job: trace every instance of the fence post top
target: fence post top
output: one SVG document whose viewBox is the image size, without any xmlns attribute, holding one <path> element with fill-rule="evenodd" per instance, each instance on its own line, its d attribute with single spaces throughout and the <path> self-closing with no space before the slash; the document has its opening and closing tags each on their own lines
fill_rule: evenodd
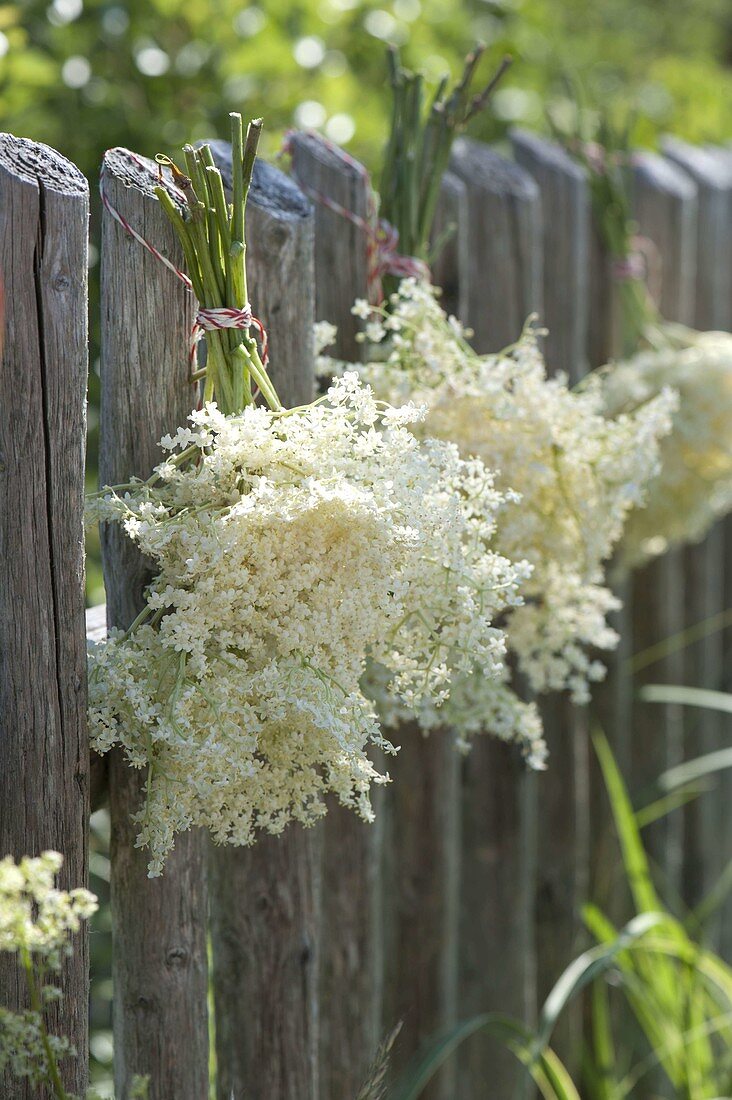
<svg viewBox="0 0 732 1100">
<path fill-rule="evenodd" d="M 722 149 L 695 146 L 678 138 L 668 137 L 661 142 L 661 150 L 664 155 L 688 172 L 707 189 L 726 191 L 732 189 L 732 156 L 727 156 Z"/>
<path fill-rule="evenodd" d="M 3 132 L 0 135 L 0 169 L 28 183 L 56 193 L 71 196 L 88 196 L 89 188 L 87 180 L 73 163 L 52 148 L 44 144 Z"/>
<path fill-rule="evenodd" d="M 450 169 L 467 183 L 482 187 L 497 194 L 514 195 L 531 202 L 539 199 L 539 189 L 537 183 L 525 169 L 502 155 L 484 143 L 463 136 L 455 141 L 450 161 Z"/>
<path fill-rule="evenodd" d="M 366 169 L 358 160 L 338 145 L 316 131 L 308 130 L 304 131 L 291 131 L 286 140 L 286 147 L 293 149 L 299 147 L 306 149 L 312 156 L 326 166 L 332 167 L 336 166 L 346 172 L 358 177 L 365 175 Z"/>
<path fill-rule="evenodd" d="M 634 176 L 655 189 L 676 198 L 692 200 L 696 197 L 698 189 L 694 179 L 676 163 L 656 152 L 641 150 L 633 153 L 632 164 Z"/>
<path fill-rule="evenodd" d="M 163 185 L 181 210 L 186 208 L 185 199 L 180 190 L 175 186 L 170 169 L 160 165 L 149 158 L 136 153 L 124 147 L 115 147 L 105 152 L 101 168 L 101 174 L 128 190 L 137 190 L 146 197 L 157 201 L 154 188 Z"/>
<path fill-rule="evenodd" d="M 583 167 L 556 141 L 518 127 L 510 128 L 509 136 L 515 149 L 525 151 L 535 157 L 546 167 L 558 170 L 564 174 L 584 183 L 585 179 L 585 173 Z"/>
</svg>

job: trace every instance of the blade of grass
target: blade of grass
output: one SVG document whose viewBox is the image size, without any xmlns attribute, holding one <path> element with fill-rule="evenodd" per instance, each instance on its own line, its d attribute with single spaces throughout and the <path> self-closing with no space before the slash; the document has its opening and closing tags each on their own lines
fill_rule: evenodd
<svg viewBox="0 0 732 1100">
<path fill-rule="evenodd" d="M 726 713 L 732 713 L 732 694 L 713 690 L 689 687 L 682 685 L 650 684 L 643 687 L 639 693 L 641 699 L 646 702 L 655 703 L 676 704 L 714 710 Z"/>
<path fill-rule="evenodd" d="M 533 1036 L 530 1030 L 509 1017 L 496 1013 L 485 1013 L 463 1022 L 435 1039 L 405 1072 L 390 1094 L 389 1100 L 417 1100 L 426 1086 L 445 1062 L 467 1038 L 481 1032 L 504 1044 L 526 1067 L 545 1100 L 580 1100 L 579 1095 L 566 1070 L 553 1052 L 545 1052 L 536 1062 L 531 1048 Z"/>
</svg>

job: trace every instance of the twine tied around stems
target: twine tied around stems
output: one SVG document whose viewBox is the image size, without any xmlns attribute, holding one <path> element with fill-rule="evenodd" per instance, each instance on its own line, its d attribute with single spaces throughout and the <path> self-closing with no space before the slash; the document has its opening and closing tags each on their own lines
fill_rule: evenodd
<svg viewBox="0 0 732 1100">
<path fill-rule="evenodd" d="M 315 202 L 344 218 L 363 232 L 366 245 L 367 279 L 367 298 L 370 305 L 379 305 L 383 300 L 383 279 L 387 274 L 401 278 L 410 277 L 430 281 L 429 266 L 420 258 L 401 255 L 398 250 L 399 234 L 397 229 L 385 219 L 378 217 L 378 199 L 366 167 L 334 143 L 315 131 L 305 131 L 307 135 L 316 138 L 329 151 L 335 154 L 364 181 L 366 188 L 366 216 L 362 217 L 325 194 L 305 183 L 291 170 L 292 177 L 302 192 Z M 281 155 L 292 155 L 292 140 L 298 131 L 288 131 L 283 140 Z"/>
<path fill-rule="evenodd" d="M 262 350 L 262 364 L 266 368 L 269 358 L 269 343 L 267 333 L 261 321 L 253 315 L 251 305 L 247 303 L 240 309 L 229 307 L 199 307 L 195 316 L 189 340 L 189 361 L 192 383 L 195 384 L 200 376 L 196 371 L 198 345 L 205 332 L 225 329 L 256 330 L 260 339 Z M 105 185 L 106 166 L 103 166 L 100 178 L 100 198 L 105 209 L 120 226 L 179 279 L 189 292 L 193 294 L 193 287 L 189 276 L 140 234 L 116 209 L 109 198 Z M 126 151 L 132 162 L 144 170 L 149 171 L 147 163 L 130 151 Z M 185 195 L 174 183 L 168 185 L 179 199 L 185 203 Z M 162 169 L 158 168 L 158 176 L 162 181 Z"/>
<path fill-rule="evenodd" d="M 649 294 L 657 306 L 660 302 L 662 283 L 662 260 L 659 250 L 653 241 L 645 235 L 635 234 L 630 238 L 630 250 L 626 256 L 614 259 L 611 266 L 611 272 L 614 279 L 620 281 L 628 279 L 645 282 Z"/>
</svg>

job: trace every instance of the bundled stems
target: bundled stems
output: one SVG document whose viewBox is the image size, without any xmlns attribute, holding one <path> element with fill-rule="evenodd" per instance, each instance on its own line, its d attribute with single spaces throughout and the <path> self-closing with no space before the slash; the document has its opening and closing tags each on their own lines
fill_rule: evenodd
<svg viewBox="0 0 732 1100">
<path fill-rule="evenodd" d="M 400 249 L 403 253 L 428 261 L 430 249 L 430 237 L 443 175 L 448 165 L 454 139 L 476 115 L 485 109 L 496 86 L 511 63 L 509 56 L 503 59 L 497 71 L 483 90 L 471 95 L 472 82 L 486 46 L 479 45 L 467 56 L 460 80 L 448 94 L 448 77 L 440 81 L 424 116 L 424 77 L 401 67 L 397 49 L 391 48 L 388 55 L 389 76 L 393 94 L 392 122 L 381 180 L 381 214 L 399 231 Z"/>
<path fill-rule="evenodd" d="M 589 116 L 581 109 L 578 92 L 574 90 L 576 104 L 576 125 L 573 131 L 562 125 L 549 113 L 547 117 L 553 135 L 585 169 L 596 228 L 613 268 L 613 276 L 617 281 L 621 315 L 621 351 L 624 358 L 634 355 L 647 340 L 653 342 L 653 332 L 660 324 L 659 312 L 646 287 L 644 279 L 629 268 L 637 253 L 630 198 L 631 136 L 633 120 L 629 118 L 624 126 L 614 125 L 607 116 L 601 117 L 594 132 L 588 132 L 585 120 Z"/>
<path fill-rule="evenodd" d="M 186 197 L 187 208 L 183 214 L 164 187 L 157 187 L 156 193 L 181 242 L 193 291 L 204 309 L 231 308 L 242 312 L 248 305 L 246 270 L 245 210 L 262 126 L 261 118 L 249 123 L 245 141 L 241 114 L 231 113 L 232 171 L 232 205 L 227 204 L 221 175 L 214 162 L 209 145 L 183 147 L 187 175 L 165 156 L 158 156 L 158 162 L 170 168 L 176 184 Z M 246 327 L 205 331 L 208 355 L 205 368 L 194 373 L 194 379 L 205 378 L 203 396 L 205 402 L 216 400 L 224 414 L 236 413 L 253 404 L 256 389 L 271 409 L 281 410 L 281 404 L 260 357 L 256 342 Z"/>
</svg>

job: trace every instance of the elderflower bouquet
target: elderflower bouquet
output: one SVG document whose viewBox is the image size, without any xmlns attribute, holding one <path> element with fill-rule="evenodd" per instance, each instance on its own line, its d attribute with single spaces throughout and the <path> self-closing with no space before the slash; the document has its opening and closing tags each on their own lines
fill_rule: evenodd
<svg viewBox="0 0 732 1100">
<path fill-rule="evenodd" d="M 457 320 L 444 316 L 433 287 L 407 278 L 385 308 L 376 311 L 366 303 L 356 303 L 355 312 L 368 319 L 363 336 L 371 351 L 359 374 L 382 399 L 396 404 L 407 399 L 426 407 L 426 416 L 411 427 L 421 437 L 453 441 L 465 460 L 478 458 L 497 473 L 496 485 L 506 492 L 490 547 L 511 560 L 520 555 L 532 566 L 524 605 L 506 610 L 504 630 L 517 667 L 535 692 L 570 690 L 577 703 L 587 701 L 591 683 L 603 677 L 603 666 L 589 651 L 612 648 L 618 639 L 606 622 L 607 613 L 619 605 L 604 583 L 603 564 L 621 533 L 627 512 L 644 501 L 644 487 L 659 469 L 659 441 L 669 430 L 675 397 L 668 389 L 630 412 L 608 420 L 598 386 L 574 393 L 561 375 L 548 379 L 534 329 L 530 323 L 515 346 L 495 355 L 477 355 L 469 346 Z M 454 691 L 440 716 L 427 707 L 420 716 L 424 726 L 447 720 L 462 734 L 485 728 L 533 742 L 535 764 L 543 751 L 537 709 L 516 697 L 505 669 L 501 683 L 472 677 Z M 321 356 L 320 369 L 336 373 L 344 367 Z"/>
<path fill-rule="evenodd" d="M 252 339 L 246 334 L 213 332 L 218 352 L 206 368 L 203 408 L 160 444 L 168 454 L 149 479 L 101 491 L 91 511 L 100 520 L 119 523 L 155 568 L 144 606 L 129 631 L 114 631 L 90 653 L 90 721 L 93 746 L 102 753 L 121 745 L 131 766 L 147 771 L 146 801 L 138 813 L 139 843 L 150 848 L 150 874 L 159 874 L 177 832 L 201 824 L 221 843 L 251 844 L 259 829 L 278 834 L 292 819 L 308 825 L 324 813 L 327 792 L 370 820 L 369 786 L 383 781 L 365 751 L 371 743 L 393 752 L 359 683 L 368 665 L 380 669 L 393 696 L 409 708 L 445 701 L 453 678 L 477 668 L 487 680 L 501 675 L 505 641 L 494 620 L 520 602 L 519 586 L 531 572 L 525 560 L 514 564 L 495 547 L 496 517 L 512 498 L 478 459 L 464 459 L 451 443 L 424 439 L 420 409 L 379 400 L 365 381 L 349 371 L 312 405 L 283 410 Z M 242 154 L 240 117 L 234 116 L 234 207 L 213 238 L 206 236 L 222 208 L 219 179 L 204 150 L 186 150 L 189 176 L 177 181 L 189 198 L 190 215 L 170 214 L 183 239 L 191 280 L 201 303 L 243 311 L 247 298 L 241 252 L 218 243 L 242 241 L 246 184 L 236 180 L 252 157 L 252 128 Z M 224 303 L 206 282 L 202 259 L 221 264 L 219 285 L 240 291 Z M 269 407 L 255 404 L 255 386 Z M 241 263 L 235 278 L 227 268 Z"/>
<path fill-rule="evenodd" d="M 641 350 L 635 356 L 615 364 L 603 374 L 603 397 L 607 414 L 613 418 L 649 400 L 665 386 L 671 386 L 680 394 L 672 430 L 662 443 L 660 472 L 650 484 L 646 507 L 631 513 L 621 545 L 622 563 L 630 569 L 666 551 L 670 545 L 701 540 L 717 519 L 732 509 L 732 335 L 721 332 L 698 333 L 680 326 L 665 326 L 665 343 Z"/>
<path fill-rule="evenodd" d="M 44 1016 L 47 1006 L 61 997 L 62 993 L 49 979 L 59 971 L 64 957 L 71 953 L 70 936 L 79 931 L 82 922 L 90 918 L 98 907 L 96 897 L 86 889 L 58 890 L 55 879 L 62 867 L 63 857 L 57 852 L 47 851 L 37 858 L 23 858 L 18 864 L 9 856 L 0 861 L 0 951 L 16 954 L 25 977 L 30 1005 L 26 1011 L 15 1011 L 0 1005 L 0 1075 L 7 1070 L 15 1077 L 39 1088 L 46 1084 L 60 1100 L 73 1100 L 64 1090 L 58 1066 L 59 1060 L 75 1055 L 75 1051 L 66 1038 L 49 1034 Z"/>
<path fill-rule="evenodd" d="M 612 418 L 632 411 L 669 387 L 680 394 L 671 431 L 662 442 L 659 471 L 649 484 L 644 508 L 633 510 L 619 548 L 618 565 L 630 569 L 666 551 L 671 545 L 701 540 L 717 519 L 732 510 L 732 335 L 721 332 L 699 333 L 685 326 L 664 321 L 646 286 L 648 255 L 653 245 L 638 235 L 632 219 L 630 123 L 620 127 L 605 114 L 592 115 L 578 111 L 574 133 L 555 124 L 555 132 L 586 170 L 595 222 L 609 258 L 619 305 L 618 358 L 589 379 L 589 386 L 600 385 L 606 415 Z"/>
</svg>

